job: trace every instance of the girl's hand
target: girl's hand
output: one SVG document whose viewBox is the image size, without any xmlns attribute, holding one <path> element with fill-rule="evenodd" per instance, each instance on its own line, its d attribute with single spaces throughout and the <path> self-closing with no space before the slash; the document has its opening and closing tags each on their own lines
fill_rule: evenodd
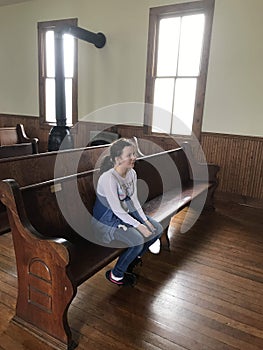
<svg viewBox="0 0 263 350">
<path fill-rule="evenodd" d="M 156 230 L 154 226 L 153 226 L 149 220 L 145 221 L 146 226 L 148 227 L 151 232 L 157 231 Z"/>
<path fill-rule="evenodd" d="M 148 229 L 146 225 L 140 224 L 137 228 L 144 237 L 150 237 L 152 234 L 152 232 Z"/>
</svg>

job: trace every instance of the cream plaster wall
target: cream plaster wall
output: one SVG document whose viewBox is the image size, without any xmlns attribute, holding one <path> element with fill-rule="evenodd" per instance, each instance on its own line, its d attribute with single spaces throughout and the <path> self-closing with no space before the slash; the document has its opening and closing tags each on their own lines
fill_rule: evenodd
<svg viewBox="0 0 263 350">
<path fill-rule="evenodd" d="M 104 117 L 105 113 L 97 113 L 92 116 L 92 112 L 110 105 L 128 102 L 144 102 L 144 97 L 149 7 L 180 2 L 175 0 L 35 0 L 15 5 L 0 7 L 0 113 L 32 115 L 38 116 L 38 73 L 37 50 L 37 22 L 56 19 L 77 17 L 79 26 L 95 32 L 102 31 L 107 36 L 107 45 L 102 49 L 97 49 L 92 45 L 79 40 L 79 119 L 89 115 L 90 121 L 95 116 L 106 122 L 129 122 L 130 117 L 126 120 L 123 114 Z M 245 0 L 216 0 L 209 69 L 203 124 L 203 131 L 259 136 L 263 136 L 263 120 L 261 115 L 263 110 L 263 101 L 261 95 L 263 80 L 261 65 L 263 58 L 263 48 L 261 44 L 261 34 L 263 30 L 260 15 L 263 10 L 263 0 L 255 0 L 249 2 Z M 142 115 L 135 113 L 133 123 L 142 124 Z"/>
<path fill-rule="evenodd" d="M 263 136 L 263 71 L 262 67 L 263 57 L 263 47 L 262 43 L 263 25 L 262 19 L 263 5 L 263 0 L 257 0 L 249 1 L 243 0 L 216 0 L 210 55 L 210 59 L 203 124 L 203 130 L 207 131 L 231 134 L 258 136 Z"/>
</svg>

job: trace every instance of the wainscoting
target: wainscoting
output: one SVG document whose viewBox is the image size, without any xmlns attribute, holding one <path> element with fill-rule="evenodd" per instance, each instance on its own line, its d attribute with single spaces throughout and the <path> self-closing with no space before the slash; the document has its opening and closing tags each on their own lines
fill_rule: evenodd
<svg viewBox="0 0 263 350">
<path fill-rule="evenodd" d="M 203 132 L 201 138 L 201 145 L 208 162 L 220 165 L 219 180 L 219 186 L 216 192 L 218 196 L 233 200 L 242 204 L 263 207 L 263 138 L 245 136 L 211 133 Z M 79 122 L 77 126 L 72 128 L 75 140 L 75 147 L 85 147 L 89 140 L 89 130 L 108 130 L 119 133 L 122 137 L 129 137 L 136 136 L 141 139 L 140 145 L 144 153 L 148 154 L 159 149 L 170 149 L 178 146 L 172 137 L 165 137 L 145 136 L 141 126 L 137 126 L 117 125 L 113 127 L 105 123 L 99 123 Z M 39 121 L 37 117 L 23 116 L 0 114 L 0 127 L 5 126 L 13 126 L 19 123 L 23 123 L 28 136 L 33 137 L 38 137 L 40 141 L 40 152 L 45 152 L 47 149 L 48 135 L 50 131 L 50 126 L 43 127 L 39 128 Z"/>
<path fill-rule="evenodd" d="M 202 135 L 201 144 L 207 159 L 207 162 L 212 162 L 219 165 L 220 167 L 218 192 L 221 192 L 231 194 L 245 204 L 251 204 L 253 199 L 257 199 L 259 204 L 261 203 L 263 208 L 263 138 L 220 134 L 208 133 L 203 133 Z"/>
<path fill-rule="evenodd" d="M 263 138 L 213 133 L 202 133 L 201 138 L 201 145 L 208 163 L 214 163 L 220 166 L 219 179 L 219 185 L 216 193 L 218 197 L 235 201 L 244 204 L 263 208 Z M 173 138 L 157 137 L 147 137 L 143 136 L 143 131 L 141 127 L 136 127 L 136 134 L 133 128 L 127 126 L 123 127 L 118 128 L 120 134 L 126 137 L 130 137 L 135 134 L 138 138 L 146 139 L 160 145 L 166 150 L 175 146 Z M 149 149 L 143 149 L 147 154 Z"/>
</svg>

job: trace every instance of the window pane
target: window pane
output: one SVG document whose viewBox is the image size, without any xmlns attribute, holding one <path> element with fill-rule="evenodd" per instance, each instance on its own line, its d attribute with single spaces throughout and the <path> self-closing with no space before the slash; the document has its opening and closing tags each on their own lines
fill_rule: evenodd
<svg viewBox="0 0 263 350">
<path fill-rule="evenodd" d="M 173 18 L 165 18 L 160 21 L 159 34 L 158 48 L 157 71 L 157 76 L 176 76 L 177 66 L 178 53 L 180 30 L 180 21 L 181 21 L 180 17 L 175 17 Z"/>
<path fill-rule="evenodd" d="M 45 94 L 46 92 L 46 121 L 48 122 L 52 122 L 52 123 L 56 122 L 55 100 L 55 79 L 46 79 L 46 83 L 45 85 L 46 89 Z"/>
<path fill-rule="evenodd" d="M 54 31 L 47 31 L 46 34 L 46 76 L 49 77 L 55 77 L 55 61 L 54 42 Z"/>
<path fill-rule="evenodd" d="M 65 88 L 66 106 L 66 111 L 67 125 L 71 125 L 72 123 L 72 79 L 65 79 Z"/>
<path fill-rule="evenodd" d="M 73 78 L 74 70 L 74 40 L 73 36 L 68 34 L 64 34 L 63 36 L 64 50 L 64 65 L 65 77 L 69 78 Z"/>
<path fill-rule="evenodd" d="M 153 115 L 153 131 L 158 132 L 165 132 L 170 133 L 171 125 L 172 107 L 173 101 L 174 83 L 174 79 L 170 78 L 165 78 L 161 79 L 156 79 L 155 81 L 154 102 L 154 106 L 159 108 L 154 108 Z"/>
<path fill-rule="evenodd" d="M 174 105 L 173 114 L 172 133 L 174 134 L 191 135 L 194 111 L 196 90 L 197 80 L 196 78 L 184 78 L 176 80 L 175 88 Z"/>
<path fill-rule="evenodd" d="M 187 16 L 182 17 L 181 33 L 180 42 L 179 56 L 178 73 L 179 76 L 199 76 L 200 62 L 203 41 L 204 25 L 205 18 L 204 14 L 195 15 Z"/>
</svg>

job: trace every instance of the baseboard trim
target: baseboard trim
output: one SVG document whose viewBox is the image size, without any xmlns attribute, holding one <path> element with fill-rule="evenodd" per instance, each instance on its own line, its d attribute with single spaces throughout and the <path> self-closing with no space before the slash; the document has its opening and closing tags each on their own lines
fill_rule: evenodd
<svg viewBox="0 0 263 350">
<path fill-rule="evenodd" d="M 263 209 L 263 199 L 253 198 L 246 196 L 241 195 L 239 194 L 217 191 L 216 190 L 215 197 L 215 201 L 217 200 L 230 201 L 242 205 L 250 207 L 255 208 Z"/>
</svg>

